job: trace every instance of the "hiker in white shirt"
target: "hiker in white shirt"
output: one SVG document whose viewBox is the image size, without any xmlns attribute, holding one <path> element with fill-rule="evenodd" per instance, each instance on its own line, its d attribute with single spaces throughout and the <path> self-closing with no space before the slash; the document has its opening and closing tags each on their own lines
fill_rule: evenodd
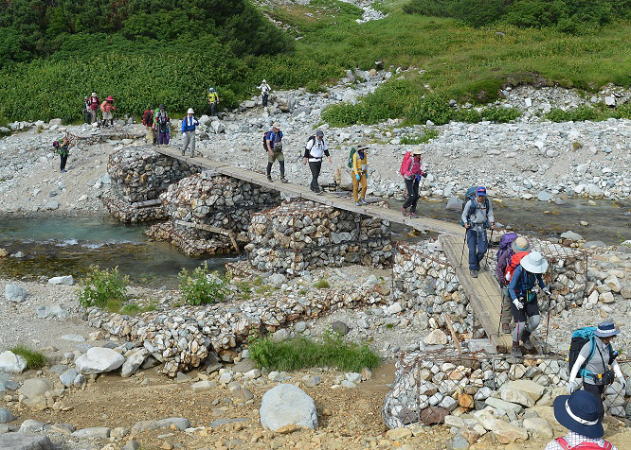
<svg viewBox="0 0 631 450">
<path fill-rule="evenodd" d="M 326 156 L 330 164 L 332 160 L 329 152 L 327 143 L 324 139 L 324 134 L 321 130 L 317 130 L 314 136 L 309 137 L 306 145 L 303 160 L 306 165 L 308 162 L 312 175 L 312 180 L 310 186 L 311 190 L 316 193 L 321 193 L 322 191 L 318 183 L 318 179 L 320 174 L 323 158 Z"/>
</svg>

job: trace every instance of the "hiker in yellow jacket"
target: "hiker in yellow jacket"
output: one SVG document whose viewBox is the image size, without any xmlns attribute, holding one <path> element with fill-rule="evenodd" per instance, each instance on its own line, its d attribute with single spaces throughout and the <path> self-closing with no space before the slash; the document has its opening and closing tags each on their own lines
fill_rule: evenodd
<svg viewBox="0 0 631 450">
<path fill-rule="evenodd" d="M 359 206 L 366 203 L 365 199 L 367 188 L 367 169 L 368 171 L 367 147 L 359 147 L 353 156 L 352 172 L 353 190 L 353 197 L 356 205 Z M 361 193 L 358 191 L 361 184 Z"/>
<path fill-rule="evenodd" d="M 220 102 L 219 97 L 217 92 L 216 92 L 215 88 L 211 87 L 208 90 L 207 99 L 209 107 L 209 112 L 210 116 L 215 116 L 217 115 L 217 111 L 219 100 Z"/>
</svg>

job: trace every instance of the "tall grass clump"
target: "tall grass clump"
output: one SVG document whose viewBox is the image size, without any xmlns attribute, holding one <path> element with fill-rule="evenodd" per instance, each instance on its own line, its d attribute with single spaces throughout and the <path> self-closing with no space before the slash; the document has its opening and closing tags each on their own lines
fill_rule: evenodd
<svg viewBox="0 0 631 450">
<path fill-rule="evenodd" d="M 80 294 L 79 299 L 80 304 L 85 307 L 90 307 L 95 306 L 101 308 L 106 308 L 113 311 L 118 311 L 127 297 L 127 287 L 129 283 L 129 278 L 119 272 L 118 267 L 111 269 L 101 269 L 97 266 L 91 266 L 83 282 L 84 286 Z"/>
<path fill-rule="evenodd" d="M 47 358 L 41 353 L 33 350 L 27 347 L 22 345 L 18 345 L 10 350 L 14 354 L 22 356 L 26 360 L 28 369 L 39 369 L 45 366 L 47 362 Z"/>
<path fill-rule="evenodd" d="M 328 333 L 323 336 L 322 343 L 303 337 L 298 337 L 276 342 L 269 338 L 255 338 L 250 340 L 249 347 L 250 357 L 261 367 L 271 370 L 290 371 L 314 367 L 334 367 L 340 370 L 358 372 L 365 368 L 376 368 L 380 363 L 380 357 L 366 345 L 354 343 L 345 342 L 339 334 Z"/>
<path fill-rule="evenodd" d="M 229 291 L 225 280 L 215 273 L 208 270 L 208 266 L 205 262 L 204 264 L 196 268 L 191 272 L 184 269 L 178 274 L 179 288 L 183 298 L 188 304 L 197 306 L 222 301 Z"/>
</svg>

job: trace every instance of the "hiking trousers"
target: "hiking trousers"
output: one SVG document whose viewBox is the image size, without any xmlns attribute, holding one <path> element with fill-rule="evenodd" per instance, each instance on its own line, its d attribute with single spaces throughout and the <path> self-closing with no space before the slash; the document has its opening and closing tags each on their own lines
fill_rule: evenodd
<svg viewBox="0 0 631 450">
<path fill-rule="evenodd" d="M 68 157 L 68 155 L 60 155 L 60 171 L 66 170 L 65 169 L 66 164 Z"/>
<path fill-rule="evenodd" d="M 170 134 L 167 130 L 166 132 L 158 132 L 158 144 L 161 145 L 168 145 L 170 140 Z"/>
<path fill-rule="evenodd" d="M 320 161 L 314 162 L 309 161 L 309 166 L 312 174 L 312 178 L 310 188 L 313 192 L 320 193 L 320 188 L 318 183 L 318 179 L 321 171 L 322 161 L 321 159 Z"/>
<path fill-rule="evenodd" d="M 191 155 L 194 156 L 195 154 L 195 131 L 187 131 L 183 133 L 184 135 L 184 145 L 182 151 L 183 156 L 190 145 L 191 152 Z"/>
<path fill-rule="evenodd" d="M 480 271 L 480 263 L 484 257 L 488 248 L 488 242 L 486 230 L 484 227 L 475 225 L 468 229 L 466 233 L 467 243 L 469 250 L 469 269 L 471 270 Z"/>
<path fill-rule="evenodd" d="M 404 178 L 405 183 L 407 191 L 407 198 L 403 206 L 404 209 L 410 208 L 411 213 L 416 213 L 417 204 L 419 197 L 419 191 L 420 179 L 413 177 L 410 179 Z"/>
<path fill-rule="evenodd" d="M 155 131 L 152 126 L 147 126 L 146 129 L 146 139 L 148 144 L 156 145 L 156 135 Z"/>
<path fill-rule="evenodd" d="M 513 336 L 513 342 L 517 342 L 521 341 L 525 342 L 529 340 L 531 334 L 536 330 L 540 323 L 540 313 L 537 300 L 536 299 L 525 303 L 523 309 L 517 309 L 511 299 L 511 309 L 515 325 L 512 336 Z"/>
<path fill-rule="evenodd" d="M 366 196 L 367 186 L 367 177 L 365 173 L 360 175 L 360 180 L 357 180 L 356 176 L 352 172 L 353 192 L 353 198 L 355 202 L 358 202 L 360 198 L 364 200 Z M 359 190 L 361 185 L 361 194 Z"/>
<path fill-rule="evenodd" d="M 595 396 L 598 400 L 601 406 L 602 408 L 603 406 L 603 394 L 606 386 L 604 385 L 597 385 L 589 383 L 585 381 L 583 381 L 583 390 L 590 393 Z M 604 410 L 603 408 L 603 412 L 604 414 Z"/>
<path fill-rule="evenodd" d="M 269 104 L 268 103 L 269 94 L 265 93 L 263 94 L 262 95 L 262 106 L 265 107 Z"/>
</svg>

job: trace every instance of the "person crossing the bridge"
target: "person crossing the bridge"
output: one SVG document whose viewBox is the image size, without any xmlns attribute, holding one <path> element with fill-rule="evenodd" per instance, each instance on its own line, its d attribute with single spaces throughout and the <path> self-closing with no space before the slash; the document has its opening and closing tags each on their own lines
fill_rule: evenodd
<svg viewBox="0 0 631 450">
<path fill-rule="evenodd" d="M 199 126 L 199 121 L 194 115 L 194 111 L 191 107 L 187 111 L 187 116 L 182 120 L 181 127 L 181 131 L 183 135 L 184 141 L 182 151 L 182 156 L 185 156 L 186 151 L 190 145 L 191 153 L 191 157 L 195 157 L 195 131 L 197 126 Z"/>
<path fill-rule="evenodd" d="M 100 108 L 102 112 L 102 122 L 103 126 L 112 126 L 114 121 L 113 116 L 113 112 L 117 109 L 114 105 L 114 98 L 111 96 L 109 96 L 101 103 Z M 109 125 L 108 124 L 109 121 Z"/>
<path fill-rule="evenodd" d="M 469 252 L 468 260 L 470 272 L 473 278 L 477 278 L 480 267 L 480 263 L 483 259 L 488 249 L 488 240 L 486 230 L 489 228 L 494 229 L 495 225 L 495 221 L 491 202 L 487 195 L 486 187 L 476 187 L 473 196 L 466 201 L 461 216 L 461 222 L 466 229 L 466 241 L 468 246 Z"/>
<path fill-rule="evenodd" d="M 323 158 L 326 156 L 330 164 L 332 161 L 328 148 L 328 146 L 324 138 L 324 134 L 322 130 L 317 130 L 315 135 L 309 137 L 305 146 L 305 150 L 303 160 L 306 165 L 308 163 L 312 174 L 312 178 L 310 188 L 314 193 L 321 193 L 322 191 L 318 183 L 318 179 L 320 174 Z"/>
<path fill-rule="evenodd" d="M 207 100 L 209 107 L 209 112 L 210 116 L 216 116 L 217 112 L 218 104 L 220 101 L 218 94 L 215 89 L 216 88 L 211 87 L 209 88 L 208 89 Z"/>
<path fill-rule="evenodd" d="M 285 167 L 282 140 L 284 136 L 279 123 L 275 122 L 270 130 L 263 135 L 264 147 L 268 154 L 268 161 L 266 170 L 267 180 L 272 182 L 271 172 L 274 162 L 278 160 L 280 169 L 282 183 L 287 183 L 288 181 L 285 177 Z"/>
<path fill-rule="evenodd" d="M 156 132 L 158 141 L 158 145 L 168 145 L 170 140 L 170 118 L 166 112 L 164 104 L 160 104 L 158 110 L 154 113 L 153 122 L 153 127 Z"/>
<path fill-rule="evenodd" d="M 419 188 L 422 178 L 427 176 L 427 173 L 423 170 L 421 154 L 421 151 L 417 149 L 412 152 L 406 152 L 404 156 L 400 169 L 400 172 L 404 179 L 407 192 L 407 197 L 402 207 L 402 214 L 405 216 L 416 217 L 416 210 L 419 197 Z"/>
<path fill-rule="evenodd" d="M 534 251 L 524 256 L 513 273 L 508 288 L 511 301 L 511 309 L 515 325 L 512 336 L 513 340 L 512 355 L 517 357 L 521 355 L 520 342 L 522 342 L 525 349 L 529 351 L 533 350 L 534 346 L 530 340 L 532 334 L 540 324 L 540 313 L 538 303 L 537 293 L 533 291 L 536 283 L 546 295 L 552 295 L 544 283 L 542 274 L 548 270 L 548 262 L 540 252 Z"/>
<path fill-rule="evenodd" d="M 578 389 L 580 385 L 575 379 L 582 378 L 582 385 L 584 390 L 594 395 L 602 406 L 602 396 L 608 385 L 613 384 L 615 377 L 621 382 L 621 392 L 625 391 L 626 383 L 625 378 L 616 359 L 619 354 L 612 349 L 612 341 L 620 332 L 612 320 L 607 320 L 600 323 L 587 341 L 581 348 L 571 368 L 568 384 L 568 390 L 570 394 Z"/>
<path fill-rule="evenodd" d="M 357 207 L 366 203 L 367 184 L 368 162 L 367 153 L 368 147 L 363 146 L 358 148 L 352 157 L 352 171 L 353 193 L 353 197 Z"/>
</svg>

